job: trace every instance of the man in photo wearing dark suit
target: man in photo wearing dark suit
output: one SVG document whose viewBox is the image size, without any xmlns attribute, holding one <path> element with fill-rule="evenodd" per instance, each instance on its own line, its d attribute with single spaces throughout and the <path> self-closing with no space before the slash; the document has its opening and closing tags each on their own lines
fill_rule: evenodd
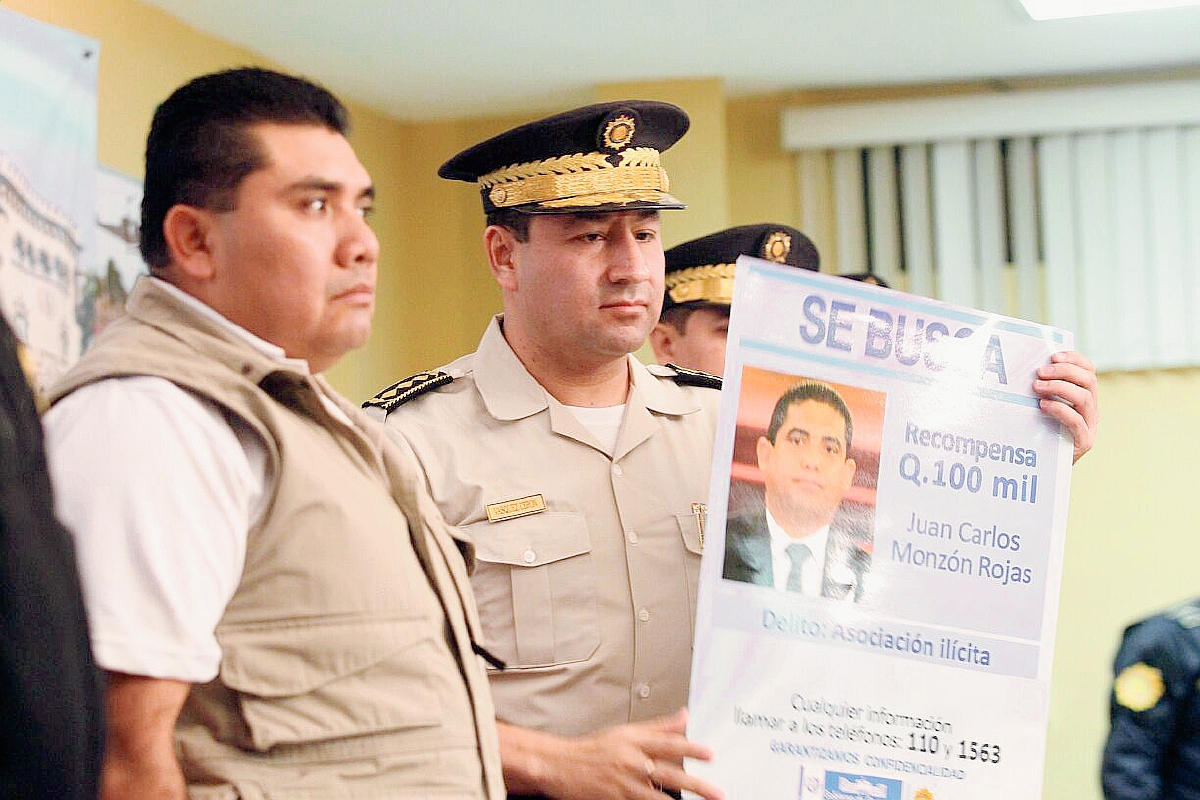
<svg viewBox="0 0 1200 800">
<path fill-rule="evenodd" d="M 728 520 L 723 578 L 816 596 L 859 601 L 863 595 L 863 576 L 869 567 L 869 555 L 846 534 L 831 526 L 843 497 L 853 482 L 857 465 L 849 456 L 853 427 L 850 412 L 843 398 L 830 385 L 816 381 L 804 381 L 790 388 L 777 402 L 766 435 L 757 439 L 757 461 L 764 478 L 764 508 Z"/>
</svg>

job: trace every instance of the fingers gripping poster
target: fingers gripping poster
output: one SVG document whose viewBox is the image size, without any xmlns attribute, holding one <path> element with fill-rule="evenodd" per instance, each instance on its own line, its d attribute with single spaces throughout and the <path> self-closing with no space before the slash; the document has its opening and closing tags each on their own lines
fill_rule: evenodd
<svg viewBox="0 0 1200 800">
<path fill-rule="evenodd" d="M 712 763 L 689 762 L 688 770 L 720 786 L 730 798 L 825 800 L 977 800 L 1039 797 L 1072 451 L 1070 436 L 1040 411 L 1032 387 L 1035 369 L 1072 344 L 1069 332 L 743 257 L 738 264 L 698 605 L 688 736 L 714 749 Z"/>
</svg>

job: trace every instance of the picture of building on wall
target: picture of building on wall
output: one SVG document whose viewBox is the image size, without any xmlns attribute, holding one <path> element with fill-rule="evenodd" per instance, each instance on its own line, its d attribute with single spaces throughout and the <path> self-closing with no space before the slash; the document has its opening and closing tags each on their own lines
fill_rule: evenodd
<svg viewBox="0 0 1200 800">
<path fill-rule="evenodd" d="M 80 330 L 75 317 L 81 244 L 75 225 L 43 197 L 26 180 L 10 159 L 0 150 L 0 295 L 3 299 L 3 310 L 18 338 L 24 343 L 36 363 L 40 383 L 44 385 L 63 372 L 78 357 L 80 350 Z"/>
<path fill-rule="evenodd" d="M 96 174 L 96 230 L 93 243 L 94 250 L 86 252 L 80 276 L 76 316 L 82 335 L 82 349 L 86 349 L 105 327 L 124 313 L 124 304 L 138 276 L 147 272 L 139 251 L 142 182 L 101 166 Z"/>
<path fill-rule="evenodd" d="M 86 271 L 95 225 L 97 41 L 73 32 L 40 22 L 0 7 L 0 130 L 0 312 L 7 318 L 31 360 L 39 387 L 48 386 L 80 356 L 85 338 L 77 317 L 83 275 Z"/>
</svg>

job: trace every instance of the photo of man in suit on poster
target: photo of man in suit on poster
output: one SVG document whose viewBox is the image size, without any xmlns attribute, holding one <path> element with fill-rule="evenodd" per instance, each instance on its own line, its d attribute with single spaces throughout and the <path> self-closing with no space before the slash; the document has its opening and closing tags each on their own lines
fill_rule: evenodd
<svg viewBox="0 0 1200 800">
<path fill-rule="evenodd" d="M 748 368 L 746 372 L 791 382 L 775 402 L 766 430 L 754 439 L 754 457 L 762 487 L 762 502 L 740 510 L 729 509 L 723 578 L 813 596 L 858 602 L 863 598 L 871 557 L 871 530 L 875 477 L 878 462 L 877 423 L 873 451 L 860 447 L 869 464 L 859 483 L 863 490 L 851 509 L 842 508 L 861 470 L 854 453 L 855 420 L 842 391 L 829 383 L 768 373 Z M 858 391 L 856 400 L 869 404 L 878 424 L 882 416 L 882 393 Z M 755 391 L 754 374 L 743 380 L 743 399 Z M 748 443 L 739 406 L 739 431 L 743 454 Z M 734 482 L 738 481 L 737 453 L 735 448 Z"/>
</svg>

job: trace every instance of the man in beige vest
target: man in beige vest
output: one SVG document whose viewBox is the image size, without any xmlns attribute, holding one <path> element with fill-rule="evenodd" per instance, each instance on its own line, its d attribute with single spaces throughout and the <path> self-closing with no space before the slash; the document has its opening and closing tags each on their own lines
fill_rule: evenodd
<svg viewBox="0 0 1200 800">
<path fill-rule="evenodd" d="M 455 539 L 430 498 L 412 453 L 332 390 L 319 375 L 369 336 L 379 245 L 367 222 L 373 185 L 347 140 L 347 112 L 332 95 L 307 81 L 263 70 L 241 69 L 200 77 L 177 90 L 155 113 L 147 147 L 141 246 L 153 276 L 138 281 L 123 319 L 113 324 L 49 396 L 48 445 L 63 520 L 74 529 L 97 662 L 108 671 L 108 732 L 102 798 L 303 798 L 313 800 L 428 797 L 496 800 L 503 795 L 493 711 L 480 656 L 478 621 L 463 558 L 471 549 Z"/>
<path fill-rule="evenodd" d="M 720 790 L 683 772 L 683 757 L 709 758 L 709 750 L 684 736 L 698 574 L 719 392 L 713 377 L 641 363 L 632 356 L 659 317 L 664 271 L 660 210 L 683 208 L 669 192 L 660 157 L 687 129 L 687 115 L 674 105 L 627 100 L 576 109 L 511 130 L 455 156 L 439 170 L 443 177 L 479 183 L 488 224 L 482 237 L 491 270 L 503 293 L 504 313 L 489 325 L 477 351 L 432 374 L 404 381 L 381 393 L 369 406 L 412 446 L 427 473 L 431 492 L 446 518 L 471 537 L 479 559 L 473 581 L 488 646 L 508 667 L 490 672 L 497 709 L 505 777 L 510 793 L 561 798 L 645 798 L 685 789 L 716 799 Z"/>
</svg>

